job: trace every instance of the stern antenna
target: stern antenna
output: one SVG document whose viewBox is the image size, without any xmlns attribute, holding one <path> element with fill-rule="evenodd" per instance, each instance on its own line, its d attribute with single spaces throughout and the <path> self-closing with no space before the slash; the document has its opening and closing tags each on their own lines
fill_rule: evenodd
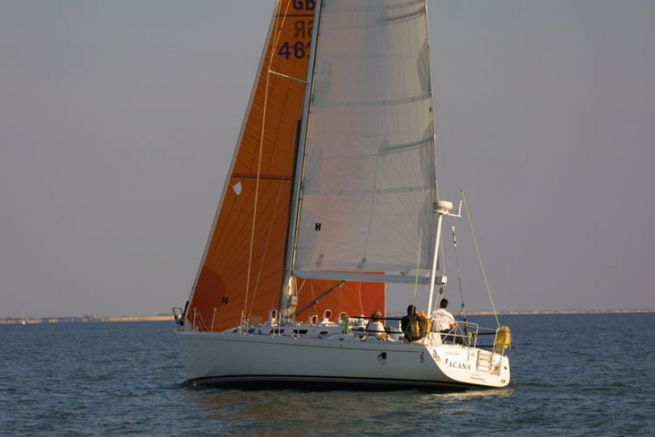
<svg viewBox="0 0 655 437">
<path fill-rule="evenodd" d="M 463 315 L 465 311 L 465 306 L 463 294 L 461 275 L 460 270 L 459 263 L 459 259 L 457 247 L 456 229 L 454 225 L 451 228 L 453 245 L 455 258 L 455 264 L 458 281 L 458 285 L 461 303 L 461 307 L 458 315 Z"/>
</svg>

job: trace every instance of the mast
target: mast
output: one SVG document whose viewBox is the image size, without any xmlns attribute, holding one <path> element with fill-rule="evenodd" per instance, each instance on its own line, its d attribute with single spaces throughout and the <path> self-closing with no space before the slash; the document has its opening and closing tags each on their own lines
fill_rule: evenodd
<svg viewBox="0 0 655 437">
<path fill-rule="evenodd" d="M 289 282 L 293 281 L 292 270 L 296 252 L 295 243 L 298 230 L 298 218 L 304 158 L 308 128 L 309 110 L 313 85 L 316 55 L 322 5 L 322 0 L 316 0 L 310 48 L 310 55 L 305 90 L 304 102 L 299 138 L 296 150 L 296 160 L 292 191 L 292 198 L 289 219 L 283 276 L 282 290 L 280 295 L 279 314 L 282 321 L 288 317 L 287 310 L 296 288 Z"/>
<path fill-rule="evenodd" d="M 443 223 L 444 210 L 439 208 L 439 186 L 437 176 L 437 152 L 436 129 L 434 130 L 434 175 L 436 200 L 437 226 L 434 248 L 434 256 L 430 280 L 430 285 L 427 309 L 427 314 L 429 318 L 431 316 L 434 291 L 436 279 L 436 273 L 439 268 L 442 261 L 439 259 L 441 234 Z M 429 14 L 427 0 L 425 4 L 426 21 L 429 23 Z M 434 97 L 432 97 L 432 109 L 433 118 L 435 113 L 434 108 Z M 433 89 L 432 77 L 430 74 L 430 88 Z M 427 34 L 428 40 L 428 46 L 430 46 L 429 41 L 429 25 L 428 28 Z M 440 283 L 444 284 L 444 279 L 440 277 Z M 437 307 L 440 302 L 440 295 L 437 301 Z M 428 56 L 430 55 L 430 51 L 428 51 Z"/>
</svg>

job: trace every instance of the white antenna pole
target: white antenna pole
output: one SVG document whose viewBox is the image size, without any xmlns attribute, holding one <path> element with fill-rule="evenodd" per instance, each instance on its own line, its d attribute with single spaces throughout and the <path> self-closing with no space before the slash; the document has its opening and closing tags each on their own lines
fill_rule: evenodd
<svg viewBox="0 0 655 437">
<path fill-rule="evenodd" d="M 452 202 L 442 201 L 437 201 L 437 230 L 435 242 L 435 252 L 434 256 L 430 282 L 430 287 L 427 311 L 428 318 L 432 311 L 433 298 L 436 279 L 436 274 L 439 256 L 439 251 L 441 236 L 443 217 L 444 215 L 448 215 L 453 206 Z"/>
</svg>

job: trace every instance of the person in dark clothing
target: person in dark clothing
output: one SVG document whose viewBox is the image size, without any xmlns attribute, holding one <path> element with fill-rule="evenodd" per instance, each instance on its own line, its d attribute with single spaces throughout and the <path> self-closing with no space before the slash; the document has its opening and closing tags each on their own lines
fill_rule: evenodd
<svg viewBox="0 0 655 437">
<path fill-rule="evenodd" d="M 416 317 L 416 307 L 413 305 L 409 305 L 407 308 L 407 315 L 401 319 L 401 329 L 403 333 L 406 340 L 411 341 L 409 333 L 409 328 L 410 320 L 414 320 Z"/>
</svg>

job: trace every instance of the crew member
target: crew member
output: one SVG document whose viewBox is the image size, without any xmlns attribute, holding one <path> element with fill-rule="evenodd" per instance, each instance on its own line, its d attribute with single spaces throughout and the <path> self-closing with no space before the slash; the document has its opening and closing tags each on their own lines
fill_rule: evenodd
<svg viewBox="0 0 655 437">
<path fill-rule="evenodd" d="M 382 315 L 380 310 L 375 310 L 372 314 L 370 319 L 365 329 L 366 333 L 371 335 L 374 333 L 377 339 L 382 340 L 387 340 L 387 335 L 384 326 L 381 320 Z"/>
</svg>

